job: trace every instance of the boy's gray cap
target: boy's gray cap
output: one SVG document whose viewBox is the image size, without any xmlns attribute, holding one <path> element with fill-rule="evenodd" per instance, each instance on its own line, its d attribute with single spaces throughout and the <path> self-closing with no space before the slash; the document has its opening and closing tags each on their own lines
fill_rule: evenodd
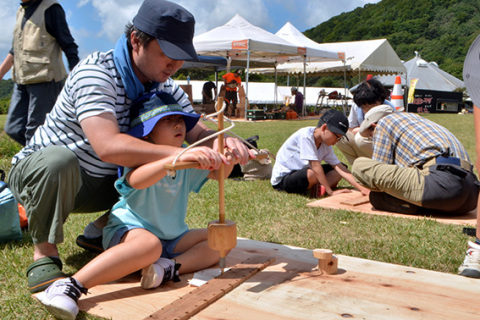
<svg viewBox="0 0 480 320">
<path fill-rule="evenodd" d="M 362 136 L 365 136 L 366 132 L 365 132 L 372 124 L 376 123 L 382 118 L 388 115 L 393 113 L 393 110 L 391 106 L 387 105 L 380 105 L 375 107 L 374 107 L 368 111 L 365 115 L 364 121 L 361 123 L 359 131 Z"/>
<path fill-rule="evenodd" d="M 478 36 L 471 45 L 464 62 L 463 74 L 463 78 L 468 92 L 473 102 L 476 106 L 480 107 L 480 36 Z"/>
<path fill-rule="evenodd" d="M 179 60 L 196 61 L 198 58 L 193 43 L 195 20 L 192 14 L 184 8 L 174 3 L 163 0 L 145 0 L 133 20 L 133 25 L 141 31 L 156 38 L 163 52 L 172 60 Z"/>
</svg>

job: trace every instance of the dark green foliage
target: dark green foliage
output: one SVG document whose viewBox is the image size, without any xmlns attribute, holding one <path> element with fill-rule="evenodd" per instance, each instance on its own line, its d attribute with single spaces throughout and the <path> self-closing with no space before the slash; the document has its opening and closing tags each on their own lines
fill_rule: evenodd
<svg viewBox="0 0 480 320">
<path fill-rule="evenodd" d="M 319 43 L 367 40 L 385 38 L 387 39 L 401 59 L 407 61 L 415 56 L 414 51 L 418 51 L 425 60 L 437 62 L 442 69 L 458 78 L 462 79 L 463 63 L 465 57 L 472 42 L 480 32 L 480 2 L 473 0 L 384 0 L 376 4 L 369 4 L 347 13 L 343 13 L 311 29 L 305 31 L 305 35 Z"/>
<path fill-rule="evenodd" d="M 0 83 L 0 114 L 7 114 L 11 96 L 13 88 L 13 82 L 10 78 L 6 80 L 1 80 Z"/>
</svg>

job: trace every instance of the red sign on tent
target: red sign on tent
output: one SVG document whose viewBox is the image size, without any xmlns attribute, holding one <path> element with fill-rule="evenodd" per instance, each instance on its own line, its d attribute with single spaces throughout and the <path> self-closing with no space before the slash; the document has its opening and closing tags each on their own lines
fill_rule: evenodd
<svg viewBox="0 0 480 320">
<path fill-rule="evenodd" d="M 248 48 L 248 40 L 246 39 L 247 40 L 242 40 L 232 41 L 232 49 L 243 50 L 247 50 Z"/>
</svg>

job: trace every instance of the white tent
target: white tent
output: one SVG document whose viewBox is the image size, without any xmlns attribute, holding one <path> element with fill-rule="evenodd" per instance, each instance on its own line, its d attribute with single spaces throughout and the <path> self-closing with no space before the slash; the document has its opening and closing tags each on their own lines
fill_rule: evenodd
<svg viewBox="0 0 480 320">
<path fill-rule="evenodd" d="M 434 62 L 428 62 L 421 58 L 417 51 L 416 56 L 412 59 L 404 63 L 407 71 L 406 77 L 402 76 L 401 79 L 402 85 L 405 89 L 405 93 L 410 92 L 409 89 L 413 89 L 420 97 L 424 94 L 428 95 L 428 98 L 432 98 L 428 104 L 431 105 L 429 112 L 439 112 L 437 105 L 441 105 L 441 101 L 449 104 L 448 110 L 440 110 L 440 112 L 447 111 L 458 111 L 458 104 L 462 102 L 462 92 L 465 86 L 463 81 L 444 71 Z M 396 75 L 383 76 L 374 77 L 387 87 L 393 87 Z M 411 79 L 418 79 L 413 88 L 411 88 Z"/>
<path fill-rule="evenodd" d="M 193 41 L 197 53 L 202 55 L 219 56 L 228 58 L 232 63 L 232 65 L 238 65 L 239 61 L 246 62 L 246 93 L 248 98 L 248 76 L 250 67 L 260 64 L 275 68 L 276 65 L 289 61 L 302 61 L 302 66 L 304 60 L 312 61 L 315 60 L 319 61 L 321 60 L 326 61 L 339 60 L 338 53 L 326 50 L 322 50 L 310 48 L 307 53 L 306 47 L 295 46 L 267 31 L 253 25 L 237 14 L 229 21 L 224 25 L 213 29 L 195 37 Z"/>
<path fill-rule="evenodd" d="M 415 86 L 416 89 L 426 90 L 445 91 L 452 92 L 466 87 L 463 81 L 446 72 L 439 68 L 435 62 L 427 62 L 418 55 L 416 57 L 404 63 L 407 70 L 407 80 L 405 77 L 401 77 L 402 85 L 409 87 L 411 79 L 418 79 L 418 80 Z M 387 76 L 374 77 L 387 87 L 393 87 L 396 75 L 391 75 Z"/>
<path fill-rule="evenodd" d="M 309 50 L 318 50 L 325 51 L 321 44 L 314 41 L 307 37 L 302 33 L 294 26 L 288 21 L 281 29 L 279 29 L 275 35 L 285 40 L 294 45 L 299 46 L 306 47 L 307 53 L 308 55 Z M 289 66 L 293 65 L 299 70 L 296 72 L 303 72 L 304 78 L 304 97 L 306 94 L 306 82 L 307 64 L 305 63 L 301 64 L 293 62 L 294 63 L 286 63 L 278 67 L 279 71 L 283 73 L 283 68 L 287 68 Z M 345 52 L 338 52 L 339 58 L 343 61 L 345 58 Z M 344 91 L 344 97 L 347 97 L 347 89 L 345 86 Z M 334 48 L 330 48 L 330 50 L 340 51 Z M 312 62 L 315 60 L 307 60 L 305 62 Z M 338 60 L 337 59 L 336 63 L 344 63 Z"/>
<path fill-rule="evenodd" d="M 286 41 L 263 29 L 253 25 L 238 14 L 224 25 L 213 29 L 195 37 L 193 41 L 197 53 L 202 55 L 219 56 L 229 58 L 233 61 L 239 60 L 244 61 L 250 61 L 251 66 L 257 63 L 262 63 L 272 66 L 289 61 L 303 61 L 306 55 L 308 61 L 326 61 L 339 60 L 338 53 L 335 51 L 315 49 L 312 48 L 307 50 L 304 46 L 293 45 Z"/>
<path fill-rule="evenodd" d="M 347 42 L 326 43 L 318 44 L 318 48 L 322 50 L 332 50 L 345 53 L 345 61 L 310 62 L 306 68 L 307 73 L 322 73 L 343 74 L 345 70 L 350 73 L 358 74 L 359 78 L 364 74 L 391 74 L 406 73 L 406 69 L 401 60 L 386 39 L 378 39 L 376 40 L 370 40 Z M 298 63 L 288 63 L 278 66 L 277 71 L 283 73 L 299 73 L 303 72 L 303 65 Z M 256 69 L 251 72 L 265 73 L 274 71 L 271 69 Z"/>
<path fill-rule="evenodd" d="M 416 85 L 417 89 L 444 91 L 455 91 L 461 88 L 465 88 L 465 85 L 463 81 L 453 76 L 439 68 L 435 62 L 428 62 L 422 59 L 416 51 L 416 57 L 404 63 L 407 70 L 408 86 L 410 83 L 410 79 L 415 78 L 419 79 Z"/>
</svg>

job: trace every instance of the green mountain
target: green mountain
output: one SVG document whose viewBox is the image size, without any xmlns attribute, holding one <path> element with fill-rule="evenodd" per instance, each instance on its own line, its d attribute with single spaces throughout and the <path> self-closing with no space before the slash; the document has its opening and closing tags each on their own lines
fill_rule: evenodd
<svg viewBox="0 0 480 320">
<path fill-rule="evenodd" d="M 353 41 L 386 38 L 402 60 L 407 61 L 415 56 L 414 51 L 418 51 L 423 59 L 436 62 L 440 68 L 462 80 L 463 65 L 465 57 L 472 42 L 480 33 L 480 1 L 476 0 L 383 0 L 376 4 L 368 4 L 351 12 L 343 13 L 311 29 L 305 31 L 305 35 L 318 43 Z"/>
</svg>

